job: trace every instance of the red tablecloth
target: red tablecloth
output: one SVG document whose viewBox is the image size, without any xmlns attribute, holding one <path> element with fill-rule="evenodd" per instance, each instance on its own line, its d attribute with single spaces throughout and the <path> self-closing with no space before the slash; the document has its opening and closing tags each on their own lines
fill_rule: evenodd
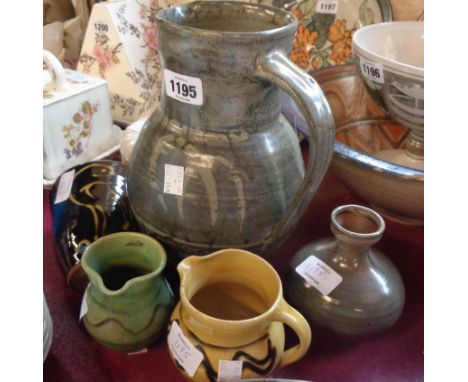
<svg viewBox="0 0 468 382">
<path fill-rule="evenodd" d="M 387 226 L 383 239 L 376 246 L 391 258 L 401 273 L 406 289 L 406 304 L 401 317 L 395 326 L 382 334 L 363 342 L 353 343 L 338 342 L 327 335 L 312 327 L 313 339 L 310 350 L 302 360 L 274 373 L 274 377 L 312 380 L 318 382 L 362 381 L 398 382 L 423 380 L 424 316 L 423 290 L 424 286 L 423 227 L 407 227 L 386 220 Z M 52 316 L 54 333 L 51 349 L 43 367 L 44 381 L 93 381 L 97 382 L 114 381 L 182 381 L 180 374 L 170 359 L 165 339 L 161 339 L 150 348 L 147 353 L 129 355 L 108 349 L 92 340 L 78 320 L 82 296 L 67 285 L 53 249 L 53 235 L 48 191 L 44 191 L 43 199 L 44 211 L 44 257 L 43 262 L 44 292 Z M 289 260 L 300 247 L 315 239 L 330 236 L 329 217 L 332 210 L 339 205 L 351 203 L 366 204 L 351 194 L 332 174 L 328 173 L 315 197 L 294 232 L 284 244 L 268 257 L 283 277 Z"/>
</svg>

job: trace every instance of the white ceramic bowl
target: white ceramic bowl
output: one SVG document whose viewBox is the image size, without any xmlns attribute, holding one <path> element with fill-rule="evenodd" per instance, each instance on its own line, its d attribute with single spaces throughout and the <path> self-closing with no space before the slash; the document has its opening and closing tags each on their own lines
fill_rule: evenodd
<svg viewBox="0 0 468 382">
<path fill-rule="evenodd" d="M 364 27 L 356 31 L 353 36 L 353 52 L 356 67 L 369 92 L 377 103 L 390 113 L 391 117 L 407 127 L 419 138 L 423 140 L 424 118 L 424 22 L 401 21 L 375 24 Z"/>
</svg>

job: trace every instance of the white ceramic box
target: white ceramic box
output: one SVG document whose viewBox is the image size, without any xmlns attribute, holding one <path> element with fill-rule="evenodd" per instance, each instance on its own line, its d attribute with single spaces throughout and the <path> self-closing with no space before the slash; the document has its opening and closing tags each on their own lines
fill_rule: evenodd
<svg viewBox="0 0 468 382">
<path fill-rule="evenodd" d="M 63 68 L 57 58 L 48 51 L 44 51 L 44 62 L 47 69 L 44 73 L 45 83 L 43 94 L 43 170 L 44 184 L 52 182 L 62 173 L 73 166 L 101 158 L 110 154 L 119 148 L 119 128 L 113 125 L 110 106 L 108 88 L 105 80 L 87 75 Z"/>
</svg>

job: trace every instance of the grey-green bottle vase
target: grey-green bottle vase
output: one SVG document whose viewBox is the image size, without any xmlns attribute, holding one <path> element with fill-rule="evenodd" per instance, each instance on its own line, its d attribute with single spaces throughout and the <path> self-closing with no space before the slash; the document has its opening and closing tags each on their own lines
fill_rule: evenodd
<svg viewBox="0 0 468 382">
<path fill-rule="evenodd" d="M 302 313 L 313 327 L 318 326 L 328 329 L 340 335 L 345 339 L 356 339 L 383 331 L 395 324 L 402 312 L 405 301 L 405 290 L 399 272 L 387 256 L 372 246 L 382 237 L 385 227 L 385 223 L 381 216 L 371 209 L 356 205 L 346 205 L 336 208 L 331 215 L 331 229 L 336 238 L 327 238 L 315 241 L 300 249 L 291 260 L 285 288 L 288 301 Z M 336 278 L 343 278 L 329 293 L 321 288 L 331 279 L 326 279 L 331 274 Z M 300 265 L 313 262 L 321 264 L 326 263 L 325 267 L 312 265 L 305 276 L 301 276 Z M 324 275 L 323 269 L 326 269 L 327 276 Z M 320 267 L 317 273 L 315 267 Z"/>
<path fill-rule="evenodd" d="M 223 248 L 240 248 L 260 254 L 281 242 L 293 229 L 318 188 L 331 160 L 335 133 L 333 116 L 322 91 L 313 79 L 288 59 L 298 21 L 289 13 L 273 7 L 237 2 L 208 1 L 176 6 L 160 10 L 157 15 L 159 53 L 164 72 L 164 88 L 159 109 L 149 118 L 134 147 L 129 165 L 128 191 L 131 208 L 142 229 L 173 249 L 180 256 L 207 254 Z M 280 87 L 296 101 L 308 122 L 310 130 L 310 150 L 308 166 L 305 170 L 296 132 L 281 114 Z"/>
<path fill-rule="evenodd" d="M 81 261 L 84 270 L 90 281 L 86 294 L 86 301 L 88 309 L 83 319 L 84 325 L 90 335 L 97 341 L 108 347 L 125 352 L 134 352 L 148 347 L 165 331 L 173 305 L 173 296 L 167 282 L 163 277 L 162 272 L 166 264 L 166 254 L 164 248 L 154 239 L 144 234 L 133 232 L 121 232 L 101 237 L 90 245 L 85 251 Z"/>
</svg>

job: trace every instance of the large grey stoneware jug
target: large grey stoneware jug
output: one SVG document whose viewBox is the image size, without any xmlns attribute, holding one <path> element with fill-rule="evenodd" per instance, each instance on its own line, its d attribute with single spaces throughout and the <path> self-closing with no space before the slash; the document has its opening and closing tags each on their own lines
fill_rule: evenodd
<svg viewBox="0 0 468 382">
<path fill-rule="evenodd" d="M 292 230 L 317 190 L 327 169 L 333 152 L 334 122 L 330 108 L 320 88 L 312 78 L 288 60 L 298 21 L 290 13 L 272 7 L 236 2 L 207 2 L 191 3 L 160 10 L 157 15 L 159 51 L 164 73 L 164 90 L 161 97 L 160 110 L 155 111 L 146 123 L 135 145 L 129 164 L 128 194 L 132 210 L 144 230 L 175 250 L 178 256 L 209 253 L 227 247 L 235 247 L 261 254 L 283 240 Z M 310 130 L 310 152 L 306 171 L 295 131 L 282 115 L 279 95 L 280 87 L 295 100 L 308 122 Z"/>
</svg>

